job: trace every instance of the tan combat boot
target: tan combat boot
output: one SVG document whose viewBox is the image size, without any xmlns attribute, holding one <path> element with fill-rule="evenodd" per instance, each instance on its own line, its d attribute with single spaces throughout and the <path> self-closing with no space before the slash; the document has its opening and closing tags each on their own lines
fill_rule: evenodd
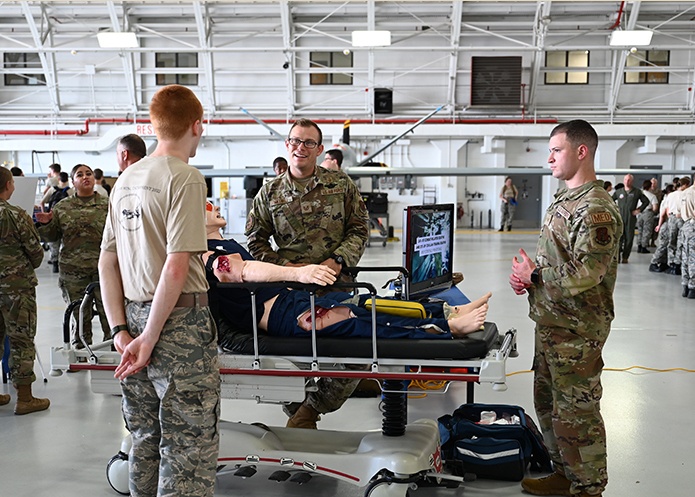
<svg viewBox="0 0 695 497">
<path fill-rule="evenodd" d="M 11 398 L 9 394 L 0 394 L 0 406 L 8 404 L 10 402 Z"/>
<path fill-rule="evenodd" d="M 541 478 L 524 478 L 521 483 L 522 489 L 526 492 L 533 495 L 548 496 L 566 496 L 570 497 L 573 495 L 570 492 L 571 482 L 562 474 L 556 472 L 552 474 Z"/>
<path fill-rule="evenodd" d="M 15 406 L 14 413 L 17 415 L 22 415 L 47 409 L 51 402 L 47 399 L 35 398 L 32 394 L 31 385 L 14 385 L 18 393 L 17 402 Z"/>
<path fill-rule="evenodd" d="M 293 428 L 317 429 L 317 424 L 320 414 L 313 408 L 305 404 L 302 404 L 292 417 L 288 421 L 286 427 Z"/>
</svg>

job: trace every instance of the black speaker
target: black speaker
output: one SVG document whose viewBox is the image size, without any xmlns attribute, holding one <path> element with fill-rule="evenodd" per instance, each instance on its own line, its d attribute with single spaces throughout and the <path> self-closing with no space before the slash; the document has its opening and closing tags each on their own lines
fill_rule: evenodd
<svg viewBox="0 0 695 497">
<path fill-rule="evenodd" d="M 392 90 L 385 88 L 374 88 L 374 110 L 375 114 L 391 114 L 393 111 L 393 99 Z"/>
</svg>

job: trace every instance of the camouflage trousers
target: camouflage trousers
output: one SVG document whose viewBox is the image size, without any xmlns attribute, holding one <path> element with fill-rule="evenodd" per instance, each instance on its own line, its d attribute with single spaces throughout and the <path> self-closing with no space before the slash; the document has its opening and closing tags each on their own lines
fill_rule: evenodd
<svg viewBox="0 0 695 497">
<path fill-rule="evenodd" d="M 658 233 L 658 237 L 657 246 L 651 260 L 651 264 L 667 264 L 668 260 L 669 228 L 667 224 L 663 224 L 660 228 Z"/>
<path fill-rule="evenodd" d="M 343 405 L 352 394 L 357 387 L 360 381 L 359 379 L 337 378 L 330 378 L 324 377 L 317 380 L 317 390 L 308 392 L 304 402 L 322 414 L 336 411 Z M 290 417 L 294 415 L 301 405 L 301 403 L 291 403 L 282 407 L 284 411 Z M 366 370 L 370 366 L 358 365 L 346 365 L 344 369 L 351 370 Z"/>
<path fill-rule="evenodd" d="M 133 444 L 129 457 L 130 493 L 132 497 L 212 497 L 214 493 L 216 469 L 219 447 L 220 387 L 216 329 L 208 307 L 177 308 L 172 311 L 153 350 L 149 364 L 144 370 L 121 381 L 123 393 L 123 412 L 127 428 L 131 433 Z M 126 307 L 126 316 L 131 336 L 136 337 L 143 331 L 151 308 L 151 303 L 129 302 Z"/>
<path fill-rule="evenodd" d="M 610 328 L 581 331 L 537 325 L 535 337 L 534 376 L 534 403 L 544 440 L 557 470 L 563 473 L 572 483 L 572 492 L 601 493 L 607 484 L 607 460 L 605 427 L 600 411 L 602 388 L 600 377 L 603 366 L 601 353 Z"/>
<path fill-rule="evenodd" d="M 679 234 L 682 238 L 683 244 L 682 243 L 683 250 L 681 262 L 681 282 L 683 286 L 687 286 L 691 289 L 695 289 L 695 218 L 685 222 Z"/>
<path fill-rule="evenodd" d="M 637 228 L 638 232 L 637 239 L 638 244 L 645 248 L 649 247 L 654 229 L 656 224 L 656 213 L 650 208 L 648 208 L 637 217 Z"/>
<path fill-rule="evenodd" d="M 501 223 L 500 225 L 502 228 L 507 227 L 507 228 L 511 227 L 512 222 L 515 214 L 516 206 L 512 205 L 508 202 L 502 202 L 501 207 Z"/>
<path fill-rule="evenodd" d="M 84 275 L 76 275 L 72 274 L 67 277 L 61 274 L 59 278 L 59 286 L 65 303 L 68 304 L 75 300 L 81 299 L 84 295 L 86 287 L 91 283 L 99 280 L 97 272 Z M 110 328 L 105 313 L 99 289 L 95 289 L 94 300 L 102 330 L 104 341 L 110 339 Z M 91 304 L 85 309 L 83 327 L 83 334 L 88 344 L 91 344 L 93 339 L 92 326 L 93 312 Z M 71 320 L 71 345 L 81 345 L 78 332 L 79 306 L 74 309 Z"/>
<path fill-rule="evenodd" d="M 680 230 L 683 225 L 683 220 L 671 214 L 668 219 L 669 234 L 668 253 L 668 264 L 681 264 L 681 258 L 682 244 L 679 248 L 679 234 Z"/>
<path fill-rule="evenodd" d="M 9 362 L 13 385 L 29 385 L 37 379 L 34 373 L 34 362 L 36 353 L 34 340 L 36 332 L 37 318 L 36 293 L 34 288 L 11 293 L 0 293 L 0 358 L 4 353 L 5 337 L 9 335 L 10 343 L 10 353 Z"/>
</svg>

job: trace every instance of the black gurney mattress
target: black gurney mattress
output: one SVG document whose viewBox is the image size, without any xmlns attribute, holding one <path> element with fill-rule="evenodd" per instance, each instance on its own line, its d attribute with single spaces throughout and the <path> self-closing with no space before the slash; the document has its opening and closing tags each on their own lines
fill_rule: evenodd
<svg viewBox="0 0 695 497">
<path fill-rule="evenodd" d="M 502 343 L 495 323 L 485 322 L 483 330 L 469 334 L 465 338 L 449 340 L 441 339 L 378 339 L 377 344 L 377 354 L 379 358 L 398 359 L 436 359 L 464 360 L 482 358 L 495 346 Z M 340 338 L 320 337 L 317 340 L 317 355 L 323 357 L 345 357 L 372 358 L 372 339 L 345 337 Z M 259 354 L 264 355 L 287 356 L 312 356 L 312 346 L 311 337 L 276 337 L 259 333 Z M 254 355 L 254 344 L 253 335 L 233 330 L 229 323 L 222 321 L 219 325 L 220 346 L 225 353 Z"/>
</svg>

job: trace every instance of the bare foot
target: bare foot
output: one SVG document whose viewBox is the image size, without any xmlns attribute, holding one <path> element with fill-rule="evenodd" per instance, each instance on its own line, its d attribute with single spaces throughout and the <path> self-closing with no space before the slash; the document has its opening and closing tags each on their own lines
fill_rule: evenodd
<svg viewBox="0 0 695 497">
<path fill-rule="evenodd" d="M 463 305 L 455 306 L 453 307 L 451 317 L 455 317 L 465 315 L 473 310 L 478 308 L 484 304 L 487 304 L 492 295 L 492 292 L 488 292 L 488 293 L 484 295 L 476 300 Z"/>
<path fill-rule="evenodd" d="M 472 332 L 478 331 L 482 328 L 486 318 L 488 310 L 488 304 L 485 303 L 466 314 L 458 316 L 449 320 L 448 323 L 453 336 L 460 338 Z"/>
</svg>

